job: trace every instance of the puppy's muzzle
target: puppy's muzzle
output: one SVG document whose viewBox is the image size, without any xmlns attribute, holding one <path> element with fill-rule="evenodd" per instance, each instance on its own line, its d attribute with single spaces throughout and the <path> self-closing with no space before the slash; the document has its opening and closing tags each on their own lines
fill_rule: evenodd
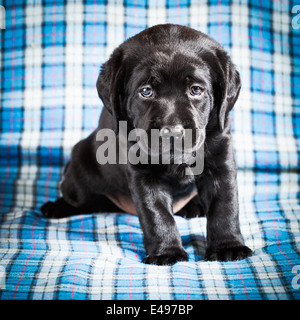
<svg viewBox="0 0 300 320">
<path fill-rule="evenodd" d="M 177 138 L 182 138 L 184 135 L 185 131 L 182 125 L 177 125 L 173 126 L 165 126 L 161 128 L 160 132 L 160 136 L 164 138 L 168 138 L 172 136 L 172 137 Z"/>
</svg>

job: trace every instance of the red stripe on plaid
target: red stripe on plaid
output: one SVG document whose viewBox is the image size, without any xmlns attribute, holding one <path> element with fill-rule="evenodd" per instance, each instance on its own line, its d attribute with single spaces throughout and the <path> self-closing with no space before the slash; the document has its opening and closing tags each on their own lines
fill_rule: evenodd
<svg viewBox="0 0 300 320">
<path fill-rule="evenodd" d="M 25 118 L 21 117 L 17 118 L 15 116 L 13 122 L 24 122 L 25 120 L 31 122 L 29 123 L 38 122 L 42 122 L 50 120 L 48 119 L 50 118 L 44 117 L 35 117 L 37 118 L 29 117 Z M 292 129 L 297 127 L 297 125 L 296 124 L 288 123 L 281 123 L 269 122 L 265 122 L 266 126 L 274 126 L 274 128 L 276 124 L 276 128 L 290 128 Z M 64 115 L 63 117 L 54 117 L 53 120 L 59 122 L 64 121 L 67 119 Z M 89 119 L 92 117 L 87 115 L 82 115 L 81 118 L 82 120 Z M 252 120 L 250 121 L 248 121 L 248 123 L 255 124 L 258 122 Z M 237 122 L 237 120 L 233 118 L 231 120 L 232 123 Z M 273 136 L 273 134 L 270 134 L 270 136 Z M 48 130 L 43 130 L 46 131 Z"/>
<path fill-rule="evenodd" d="M 138 260 L 137 252 L 136 252 L 132 237 L 131 229 L 130 224 L 131 215 L 129 215 L 127 222 L 128 224 L 130 240 L 131 244 L 137 260 Z M 130 266 L 129 279 L 129 300 L 133 299 L 132 298 L 131 286 L 132 276 L 132 268 L 133 264 L 132 262 Z"/>
<path fill-rule="evenodd" d="M 53 23 L 52 27 L 53 49 L 53 62 L 52 67 L 53 71 L 52 76 L 52 96 L 51 117 L 51 127 L 49 143 L 49 166 L 48 179 L 46 180 L 45 189 L 45 193 L 46 203 L 49 199 L 49 181 L 51 181 L 52 175 L 52 146 L 54 129 L 55 99 L 55 80 L 56 76 L 55 71 L 55 64 L 56 46 L 55 39 L 56 35 L 55 31 L 56 27 L 56 1 L 54 1 L 53 4 Z"/>
<path fill-rule="evenodd" d="M 178 24 L 180 24 L 180 0 L 177 0 L 176 16 L 177 25 Z"/>
<path fill-rule="evenodd" d="M 300 163 L 300 160 L 296 159 L 291 159 L 290 161 L 274 160 L 268 163 L 274 165 L 281 164 L 281 166 L 286 167 Z M 34 154 L 26 154 L 22 155 L 22 159 L 35 159 L 36 157 L 37 156 L 33 153 Z M 251 159 L 251 163 L 258 164 L 262 164 L 262 161 L 255 159 Z M 70 153 L 68 156 L 64 156 L 64 160 L 69 160 L 70 158 Z M 292 150 L 289 154 L 289 155 L 293 155 L 293 154 Z M 39 179 L 39 181 L 44 181 L 44 179 Z M 274 150 L 270 152 L 278 152 Z M 57 158 L 58 160 L 61 158 Z M 274 174 L 274 172 L 271 173 Z M 45 181 L 47 181 L 46 179 Z M 250 160 L 249 161 L 250 163 Z"/>
<path fill-rule="evenodd" d="M 134 14 L 134 18 L 135 24 L 134 22 L 135 26 L 135 34 L 137 33 L 138 29 L 138 9 L 137 0 L 135 0 L 135 7 Z"/>
<path fill-rule="evenodd" d="M 1 188 L 0 211 L 1 209 L 4 201 L 4 197 L 5 181 L 9 176 L 10 168 L 10 155 L 9 157 L 10 150 L 10 146 L 12 137 L 13 129 L 13 117 L 14 99 L 14 95 L 15 87 L 14 89 L 15 71 L 15 19 L 16 12 L 15 7 L 15 3 L 13 0 L 12 17 L 12 79 L 11 98 L 10 119 L 10 130 L 8 138 L 7 147 L 7 162 L 6 173 L 5 178 L 2 179 Z"/>
<path fill-rule="evenodd" d="M 221 34 L 222 36 L 221 31 L 221 0 L 218 0 L 218 41 L 221 43 L 222 42 L 221 39 L 222 41 Z"/>
<path fill-rule="evenodd" d="M 97 55 L 96 52 L 96 47 L 97 49 L 96 43 L 96 39 L 97 31 L 96 33 L 97 27 L 96 29 L 97 21 L 97 2 L 98 1 L 94 0 L 93 9 L 94 16 L 92 17 L 94 18 L 93 25 L 93 81 L 96 85 L 97 74 L 96 73 L 96 67 L 97 63 L 95 61 Z M 92 120 L 96 119 L 96 105 L 94 102 L 93 107 L 93 115 Z M 93 126 L 93 130 L 95 130 L 97 125 L 97 122 L 94 122 Z"/>
<path fill-rule="evenodd" d="M 264 107 L 264 83 L 265 82 L 261 81 L 261 94 L 262 116 L 263 118 L 262 123 L 263 133 L 265 149 L 265 153 L 266 175 L 266 188 L 265 199 L 264 199 L 267 211 L 270 218 L 272 219 L 277 241 L 278 249 L 286 258 L 291 266 L 292 268 L 293 266 L 290 260 L 284 251 L 282 249 L 281 250 L 279 237 L 275 220 L 271 213 L 268 202 L 268 195 L 269 189 L 268 191 L 269 186 L 268 177 L 268 164 L 269 166 L 268 157 L 268 152 L 266 139 L 265 126 L 266 125 L 264 120 L 265 116 Z M 263 24 L 262 13 L 262 0 L 260 0 L 259 3 L 259 26 L 260 48 L 260 65 L 261 79 L 262 81 L 264 69 L 263 66 L 263 45 L 262 28 Z"/>
<path fill-rule="evenodd" d="M 185 266 L 185 264 L 187 263 L 183 262 L 183 267 L 184 275 L 185 283 L 187 294 L 188 300 L 191 300 L 189 292 L 188 284 L 187 283 L 187 276 Z"/>
<path fill-rule="evenodd" d="M 242 38 L 246 38 L 254 40 L 257 39 L 261 39 L 258 37 L 248 35 L 250 34 L 230 33 L 223 33 L 221 34 L 225 37 L 229 37 L 228 36 L 236 38 L 234 39 Z M 45 37 L 52 35 L 52 33 L 42 33 L 38 35 L 27 35 L 13 38 L 16 40 L 19 39 L 25 39 Z M 262 39 L 265 41 L 282 45 L 282 46 L 286 46 L 288 47 L 293 45 L 293 44 L 285 42 L 278 40 Z M 97 37 L 107 37 L 107 33 L 103 32 L 96 32 Z M 60 33 L 56 33 L 56 36 L 66 36 L 69 34 L 66 32 L 62 32 Z M 84 36 L 90 34 L 85 32 L 84 32 L 80 33 Z M 124 34 L 123 33 L 123 38 L 126 39 L 128 35 Z M 4 39 L 0 39 L 0 42 L 4 42 Z M 7 58 L 6 60 L 7 62 L 11 59 Z"/>
<path fill-rule="evenodd" d="M 218 40 L 221 44 L 222 37 L 221 26 L 221 0 L 218 0 Z M 244 284 L 243 279 L 241 274 L 239 272 L 241 283 L 242 281 L 242 284 L 247 295 L 247 291 Z M 248 295 L 247 296 L 248 298 Z"/>
<path fill-rule="evenodd" d="M 129 279 L 129 300 L 132 300 L 131 284 L 132 272 L 132 270 L 133 264 L 132 262 L 130 266 Z"/>
<path fill-rule="evenodd" d="M 13 300 L 15 300 L 18 289 L 23 276 L 29 260 L 34 254 L 36 250 L 35 242 L 34 237 L 35 225 L 36 227 L 38 217 L 36 216 L 35 215 L 35 220 L 32 229 L 32 237 L 33 249 L 30 255 L 28 256 L 23 268 L 19 279 L 16 287 L 14 293 Z"/>
<path fill-rule="evenodd" d="M 58 76 L 65 77 L 66 75 L 66 73 L 55 73 L 55 75 L 46 75 L 26 76 L 22 76 L 10 78 L 0 78 L 0 82 L 12 80 L 11 81 L 17 80 L 32 79 L 42 79 L 46 78 L 49 79 L 55 77 L 60 77 Z M 291 83 L 286 82 L 272 81 L 267 81 L 263 79 L 261 79 L 261 82 L 266 84 L 270 84 L 279 86 L 294 87 L 300 87 L 300 83 L 299 85 Z M 84 78 L 85 77 L 90 75 L 88 74 L 82 73 L 82 77 Z M 253 82 L 257 80 L 253 78 L 249 78 L 250 81 Z M 93 76 L 96 81 L 96 78 L 97 74 L 93 73 Z M 94 65 L 95 66 L 96 66 L 95 62 Z M 93 88 L 95 87 L 93 86 L 92 86 Z"/>
<path fill-rule="evenodd" d="M 73 278 L 73 282 L 72 287 L 71 296 L 70 300 L 74 300 L 73 299 L 75 288 L 75 283 L 78 267 L 82 259 L 82 256 L 80 256 L 80 257 L 76 265 L 76 266 Z M 84 240 L 83 239 L 83 219 L 81 214 L 80 218 L 81 222 L 80 233 L 80 238 L 84 248 L 84 252 L 83 256 L 85 256 L 87 252 Z"/>
<path fill-rule="evenodd" d="M 243 286 L 243 288 L 247 298 L 247 300 L 250 300 L 249 296 L 247 292 L 246 287 L 243 280 L 241 273 L 238 266 L 236 262 L 234 260 L 234 264 L 236 268 L 239 275 L 240 280 Z"/>
<path fill-rule="evenodd" d="M 137 260 L 139 260 L 138 257 L 137 253 L 135 249 L 134 243 L 132 237 L 131 228 L 130 223 L 131 215 L 129 215 L 128 219 L 127 223 L 128 221 L 128 227 L 130 239 L 131 244 Z"/>
</svg>

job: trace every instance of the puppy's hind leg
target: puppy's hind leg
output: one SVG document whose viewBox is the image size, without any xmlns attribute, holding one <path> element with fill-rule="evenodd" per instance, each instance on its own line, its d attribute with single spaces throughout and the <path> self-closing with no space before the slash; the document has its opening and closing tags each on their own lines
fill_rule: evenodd
<svg viewBox="0 0 300 320">
<path fill-rule="evenodd" d="M 44 205 L 42 205 L 40 209 L 43 214 L 46 218 L 63 218 L 74 215 L 79 214 L 80 214 L 80 211 L 76 208 L 69 204 L 62 198 L 62 197 L 53 202 L 51 201 L 46 202 Z"/>
<path fill-rule="evenodd" d="M 114 212 L 117 213 L 124 212 L 112 202 L 104 195 L 95 195 L 92 197 L 90 197 L 89 201 L 84 205 L 77 208 L 67 203 L 64 198 L 60 198 L 53 202 L 50 201 L 41 206 L 40 210 L 46 218 L 63 218 L 71 216 L 80 214 L 93 213 L 110 213 Z"/>
<path fill-rule="evenodd" d="M 197 217 L 204 217 L 205 215 L 203 211 L 201 209 L 200 200 L 198 195 L 197 195 L 192 199 L 191 199 L 189 203 L 188 203 L 179 211 L 175 214 L 177 215 L 187 219 L 189 219 Z"/>
</svg>

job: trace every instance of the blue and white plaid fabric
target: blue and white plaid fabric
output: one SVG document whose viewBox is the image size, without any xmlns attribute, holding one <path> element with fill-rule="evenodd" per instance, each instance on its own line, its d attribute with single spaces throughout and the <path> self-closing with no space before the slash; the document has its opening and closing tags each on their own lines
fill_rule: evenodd
<svg viewBox="0 0 300 320">
<path fill-rule="evenodd" d="M 292 11 L 298 1 L 286 0 L 243 0 L 221 1 L 171 0 L 167 1 L 149 0 L 80 1 L 46 0 L 8 0 L 0 3 L 6 9 L 5 29 L 0 30 L 1 59 L 0 64 L 1 107 L 0 116 L 0 299 L 300 299 L 300 207 L 299 203 L 300 119 L 300 28 L 300 22 Z M 138 218 L 127 214 L 91 214 L 56 220 L 45 220 L 38 209 L 45 201 L 56 199 L 59 193 L 59 183 L 63 166 L 69 157 L 72 146 L 95 128 L 103 106 L 97 95 L 95 85 L 100 66 L 107 59 L 114 48 L 126 39 L 152 25 L 166 22 L 187 25 L 210 34 L 226 48 L 240 71 L 242 82 L 241 95 L 232 113 L 234 138 L 238 172 L 241 229 L 247 246 L 254 250 L 254 255 L 246 260 L 231 262 L 207 262 L 203 260 L 205 249 L 206 221 L 203 217 L 187 220 L 176 216 L 184 247 L 189 255 L 189 261 L 169 266 L 146 265 L 141 262 L 145 254 Z"/>
</svg>

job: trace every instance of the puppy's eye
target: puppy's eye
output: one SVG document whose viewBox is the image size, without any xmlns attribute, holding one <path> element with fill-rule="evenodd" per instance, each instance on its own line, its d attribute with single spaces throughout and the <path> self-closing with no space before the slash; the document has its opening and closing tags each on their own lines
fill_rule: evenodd
<svg viewBox="0 0 300 320">
<path fill-rule="evenodd" d="M 190 89 L 190 94 L 193 96 L 197 96 L 198 94 L 198 96 L 202 94 L 203 92 L 203 91 L 200 86 L 192 86 Z"/>
<path fill-rule="evenodd" d="M 140 93 L 143 97 L 148 98 L 152 96 L 153 94 L 153 90 L 149 87 L 145 87 L 141 89 L 140 92 Z"/>
</svg>

